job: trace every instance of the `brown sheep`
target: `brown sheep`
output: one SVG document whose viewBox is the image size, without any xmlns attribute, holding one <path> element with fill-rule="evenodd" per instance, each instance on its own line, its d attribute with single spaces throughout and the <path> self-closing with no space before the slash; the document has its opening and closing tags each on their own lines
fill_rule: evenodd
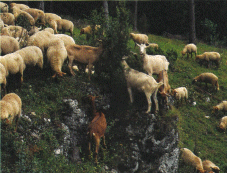
<svg viewBox="0 0 227 173">
<path fill-rule="evenodd" d="M 105 115 L 100 111 L 98 111 L 96 110 L 95 101 L 96 96 L 89 96 L 89 98 L 91 101 L 92 110 L 93 114 L 93 119 L 89 125 L 88 127 L 88 131 L 89 147 L 89 156 L 91 153 L 91 145 L 92 139 L 94 139 L 96 148 L 95 151 L 95 161 L 97 164 L 97 158 L 100 142 L 100 141 L 103 136 L 103 143 L 106 149 L 105 138 L 105 133 L 107 126 Z"/>
<path fill-rule="evenodd" d="M 12 3 L 10 3 L 9 8 L 10 12 L 13 12 L 13 7 L 16 7 L 20 9 L 21 10 L 27 9 L 30 7 L 24 4 Z"/>
<path fill-rule="evenodd" d="M 61 33 L 70 32 L 71 36 L 73 36 L 74 25 L 73 22 L 69 21 L 71 20 L 63 19 L 59 19 L 57 20 L 50 20 L 49 23 L 51 27 L 52 28 L 53 28 L 56 34 L 58 34 L 58 30 L 60 30 L 63 32 Z"/>
<path fill-rule="evenodd" d="M 136 43 L 139 44 L 144 44 L 149 45 L 148 40 L 148 36 L 145 34 L 138 34 L 130 33 L 130 39 L 131 37 L 134 42 L 135 42 L 135 46 L 136 48 Z"/>
<path fill-rule="evenodd" d="M 227 101 L 222 101 L 222 102 L 215 106 L 213 106 L 213 112 L 221 111 L 226 112 L 227 110 Z"/>
<path fill-rule="evenodd" d="M 6 3 L 2 2 L 0 2 L 0 11 L 3 13 L 8 13 L 8 5 Z"/>
<path fill-rule="evenodd" d="M 214 163 L 209 160 L 206 160 L 202 162 L 204 170 L 209 171 L 209 173 L 211 172 L 218 173 L 220 172 L 220 168 L 214 164 Z"/>
<path fill-rule="evenodd" d="M 220 54 L 217 52 L 204 52 L 203 54 L 199 55 L 196 56 L 195 60 L 205 61 L 208 62 L 208 67 L 210 67 L 210 63 L 213 62 L 217 65 L 218 68 L 221 60 Z"/>
<path fill-rule="evenodd" d="M 5 23 L 3 24 L 11 25 L 15 25 L 15 18 L 13 14 L 11 13 L 0 13 L 0 19 Z"/>
<path fill-rule="evenodd" d="M 41 10 L 33 8 L 27 8 L 29 9 L 24 9 L 24 11 L 28 13 L 34 18 L 35 22 L 35 23 L 43 25 L 45 25 L 45 13 Z M 41 23 L 37 23 L 38 21 L 39 19 Z"/>
</svg>

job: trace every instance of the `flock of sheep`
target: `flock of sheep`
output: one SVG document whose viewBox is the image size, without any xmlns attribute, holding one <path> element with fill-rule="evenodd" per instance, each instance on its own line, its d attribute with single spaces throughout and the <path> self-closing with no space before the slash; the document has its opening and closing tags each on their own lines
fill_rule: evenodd
<svg viewBox="0 0 227 173">
<path fill-rule="evenodd" d="M 19 96 L 13 93 L 7 94 L 7 76 L 19 73 L 21 82 L 23 82 L 23 72 L 27 66 L 38 66 L 42 70 L 46 61 L 48 67 L 52 69 L 53 73 L 52 78 L 61 77 L 67 73 L 62 72 L 62 67 L 66 59 L 68 59 L 68 67 L 71 75 L 75 75 L 73 68 L 73 62 L 75 61 L 84 66 L 88 65 L 89 80 L 94 62 L 98 61 L 103 51 L 103 47 L 101 42 L 99 47 L 94 47 L 83 45 L 77 45 L 72 37 L 74 26 L 72 22 L 52 13 L 44 13 L 42 10 L 31 8 L 24 4 L 12 3 L 8 4 L 0 2 L 1 13 L 0 16 L 0 24 L 1 34 L 0 39 L 1 43 L 0 70 L 0 83 L 4 91 L 4 96 L 0 102 L 1 110 L 1 119 L 6 121 L 6 123 L 11 124 L 13 119 L 17 119 L 17 124 L 21 113 L 22 102 Z M 176 88 L 171 90 L 168 80 L 168 69 L 169 63 L 166 57 L 162 55 L 148 55 L 145 48 L 152 47 L 158 49 L 158 45 L 154 43 L 148 43 L 148 35 L 130 33 L 130 36 L 135 43 L 135 47 L 138 46 L 140 50 L 140 54 L 143 64 L 143 68 L 147 73 L 140 72 L 129 67 L 126 61 L 129 56 L 125 56 L 121 59 L 127 85 L 127 87 L 131 102 L 133 102 L 132 87 L 145 93 L 148 105 L 147 113 L 151 112 L 151 95 L 155 104 L 155 111 L 159 110 L 158 106 L 157 93 L 159 92 L 164 101 L 168 104 L 168 98 L 171 94 L 178 100 L 187 100 L 188 96 L 187 88 L 183 87 Z M 96 163 L 100 139 L 104 134 L 107 126 L 105 116 L 102 112 L 97 112 L 95 108 L 94 101 L 95 97 L 90 96 L 92 103 L 94 118 L 89 127 L 88 133 L 90 137 L 94 136 L 96 145 L 95 157 Z M 219 168 L 209 161 L 201 162 L 201 159 L 196 156 L 188 149 L 182 149 L 182 157 L 185 162 L 192 165 L 201 172 L 210 171 L 210 173 L 219 171 Z M 219 67 L 220 59 L 220 54 L 216 52 L 206 52 L 201 55 L 196 55 L 197 51 L 197 47 L 193 44 L 187 44 L 182 52 L 182 56 L 191 54 L 194 53 L 196 60 L 207 62 L 210 67 L 210 62 L 215 62 Z M 217 90 L 219 90 L 218 77 L 212 73 L 203 73 L 193 79 L 193 82 L 201 82 L 210 83 Z M 15 22 L 21 14 L 27 19 L 33 28 L 29 31 L 20 26 L 15 26 Z M 88 39 L 94 30 L 96 32 L 101 26 L 97 25 L 93 28 L 90 26 L 81 29 L 80 34 L 86 34 Z M 220 110 L 227 111 L 227 100 L 214 107 L 214 111 Z M 224 130 L 227 128 L 227 117 L 222 117 L 219 127 Z M 35 27 L 35 24 L 40 24 L 44 26 L 47 24 L 51 27 L 42 29 Z M 69 32 L 71 36 L 64 34 L 58 34 L 58 30 Z M 159 76 L 156 81 L 152 76 L 153 74 Z M 89 142 L 89 151 L 91 146 Z"/>
</svg>

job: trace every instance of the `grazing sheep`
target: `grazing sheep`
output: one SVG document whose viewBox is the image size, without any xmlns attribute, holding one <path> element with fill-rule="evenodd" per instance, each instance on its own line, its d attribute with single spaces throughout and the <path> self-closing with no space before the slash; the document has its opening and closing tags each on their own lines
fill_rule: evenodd
<svg viewBox="0 0 227 173">
<path fill-rule="evenodd" d="M 4 91 L 4 92 L 5 93 L 0 95 L 5 95 L 6 93 L 6 82 L 7 84 L 6 77 L 6 71 L 4 66 L 2 66 L 4 65 L 0 63 L 0 83 Z"/>
<path fill-rule="evenodd" d="M 35 23 L 43 25 L 45 25 L 45 13 L 41 10 L 33 8 L 28 8 L 23 10 L 28 13 L 34 18 L 35 22 Z M 37 23 L 38 21 L 39 19 L 41 23 Z"/>
<path fill-rule="evenodd" d="M 137 45 L 140 49 L 140 54 L 142 58 L 143 63 L 143 67 L 144 69 L 149 75 L 156 74 L 158 75 L 161 71 L 166 70 L 168 70 L 169 63 L 165 56 L 163 55 L 150 55 L 146 54 L 146 48 L 150 47 L 145 45 L 146 44 L 140 44 L 142 45 L 137 44 Z"/>
<path fill-rule="evenodd" d="M 89 97 L 91 101 L 93 116 L 93 120 L 91 122 L 88 127 L 88 131 L 89 147 L 89 156 L 91 153 L 91 144 L 93 137 L 95 142 L 96 147 L 95 152 L 95 161 L 97 164 L 97 158 L 100 142 L 102 136 L 103 138 L 103 143 L 106 148 L 105 139 L 105 133 L 107 126 L 105 115 L 104 116 L 103 112 L 99 111 L 96 110 L 95 101 L 96 96 L 89 96 Z"/>
<path fill-rule="evenodd" d="M 187 44 L 184 48 L 182 52 L 181 51 L 182 57 L 186 54 L 187 54 L 187 58 L 189 58 L 189 54 L 191 54 L 191 59 L 192 57 L 192 53 L 194 53 L 196 57 L 197 52 L 197 48 L 195 44 L 191 43 L 192 44 Z"/>
<path fill-rule="evenodd" d="M 11 25 L 15 25 L 15 18 L 13 14 L 11 13 L 0 13 L 0 19 L 5 23 L 3 24 Z"/>
<path fill-rule="evenodd" d="M 12 3 L 10 3 L 9 8 L 10 12 L 13 12 L 13 8 L 16 7 L 21 10 L 27 9 L 30 7 L 24 4 Z"/>
<path fill-rule="evenodd" d="M 220 169 L 219 167 L 214 164 L 214 163 L 209 160 L 206 160 L 202 162 L 203 166 L 203 169 L 206 171 L 210 171 L 208 172 L 213 171 L 215 173 L 219 173 Z"/>
<path fill-rule="evenodd" d="M 1 46 L 0 53 L 2 55 L 4 55 L 15 52 L 15 51 L 19 50 L 20 47 L 18 41 L 14 38 L 10 36 L 0 36 L 0 41 L 1 45 L 0 48 Z"/>
<path fill-rule="evenodd" d="M 51 77 L 55 78 L 57 76 L 62 76 L 66 74 L 61 71 L 64 62 L 67 58 L 67 51 L 64 45 L 64 43 L 61 39 L 54 37 L 54 38 L 50 40 L 50 42 L 48 46 L 47 53 L 47 60 L 50 65 L 51 69 L 54 71 L 54 75 Z"/>
<path fill-rule="evenodd" d="M 33 35 L 41 30 L 42 29 L 35 26 L 34 26 L 32 27 L 31 27 L 30 31 L 28 33 L 29 36 Z"/>
<path fill-rule="evenodd" d="M 68 61 L 68 66 L 70 70 L 70 72 L 74 77 L 75 75 L 75 74 L 72 69 L 73 61 L 77 61 L 76 62 L 88 65 L 89 73 L 89 81 L 90 79 L 91 71 L 94 64 L 94 63 L 98 61 L 104 49 L 102 43 L 100 43 L 99 47 L 94 47 L 83 45 L 76 45 L 78 44 L 69 45 L 66 47 L 68 55 L 69 63 Z"/>
<path fill-rule="evenodd" d="M 49 21 L 52 20 L 56 20 L 63 19 L 61 17 L 53 13 L 45 13 L 45 22 L 49 24 Z"/>
<path fill-rule="evenodd" d="M 3 13 L 8 13 L 8 5 L 6 3 L 2 2 L 0 2 L 0 11 Z"/>
<path fill-rule="evenodd" d="M 10 74 L 15 74 L 20 73 L 21 77 L 21 84 L 23 81 L 23 72 L 25 68 L 23 59 L 19 54 L 15 53 L 11 53 L 9 54 L 8 54 L 4 56 L 0 56 L 0 64 L 1 62 L 4 66 L 6 71 L 6 76 L 8 76 Z"/>
<path fill-rule="evenodd" d="M 51 39 L 54 38 L 54 35 L 47 31 L 40 31 L 36 33 L 30 37 L 29 38 L 27 44 L 27 46 L 36 46 L 40 48 L 42 51 L 44 55 L 45 51 L 48 47 Z"/>
<path fill-rule="evenodd" d="M 186 103 L 187 102 L 188 96 L 188 92 L 186 88 L 184 87 L 180 87 L 172 90 L 172 95 L 179 101 L 181 101 L 181 104 L 184 98 Z"/>
<path fill-rule="evenodd" d="M 151 76 L 133 69 L 129 67 L 126 61 L 124 60 L 128 57 L 123 57 L 121 62 L 123 66 L 124 73 L 127 84 L 127 87 L 130 98 L 131 103 L 133 103 L 132 89 L 130 88 L 135 88 L 140 91 L 142 91 L 145 93 L 147 100 L 148 104 L 148 108 L 146 112 L 146 113 L 150 112 L 151 106 L 151 96 L 152 96 L 155 103 L 156 109 L 155 111 L 157 112 L 159 110 L 158 105 L 157 95 L 158 89 L 163 83 L 161 82 L 157 83 L 155 79 Z"/>
<path fill-rule="evenodd" d="M 48 28 L 43 29 L 43 31 L 46 31 L 52 34 L 54 34 L 54 30 L 53 29 L 48 27 Z"/>
<path fill-rule="evenodd" d="M 195 77 L 192 82 L 192 83 L 199 82 L 204 82 L 206 83 L 206 87 L 207 87 L 207 83 L 211 83 L 214 88 L 214 89 L 219 90 L 218 77 L 212 73 L 201 73 L 200 75 Z"/>
<path fill-rule="evenodd" d="M 58 20 L 50 20 L 49 25 L 50 23 L 51 28 L 53 28 L 56 34 L 57 33 L 58 35 L 58 30 L 60 30 L 63 32 L 61 33 L 70 32 L 71 36 L 73 36 L 74 25 L 73 22 L 69 21 L 71 20 L 64 19 L 60 19 Z"/>
<path fill-rule="evenodd" d="M 14 8 L 13 6 L 13 12 L 15 19 L 16 22 L 18 20 L 16 19 L 20 16 L 23 16 L 24 17 L 29 21 L 30 25 L 33 25 L 31 26 L 35 25 L 35 21 L 33 17 L 28 13 L 24 11 L 19 9 L 19 8 L 15 6 Z"/>
<path fill-rule="evenodd" d="M 219 124 L 219 128 L 225 131 L 227 127 L 227 116 L 223 116 L 225 117 L 222 117 Z"/>
<path fill-rule="evenodd" d="M 136 47 L 136 43 L 139 44 L 144 44 L 149 45 L 148 40 L 148 36 L 145 34 L 138 34 L 130 33 L 130 36 L 135 43 L 135 47 Z"/>
<path fill-rule="evenodd" d="M 6 119 L 6 123 L 11 125 L 14 120 L 16 119 L 16 124 L 15 131 L 17 130 L 18 122 L 21 114 L 22 108 L 22 103 L 21 99 L 17 94 L 13 93 L 8 93 L 10 94 L 5 95 L 0 102 L 0 107 L 1 111 L 0 112 L 1 116 L 1 120 L 2 120 Z"/>
<path fill-rule="evenodd" d="M 67 45 L 71 45 L 75 44 L 75 41 L 74 40 L 71 36 L 64 34 L 55 34 L 55 36 L 61 39 L 64 43 L 65 47 L 69 46 Z"/>
<path fill-rule="evenodd" d="M 181 157 L 185 164 L 189 165 L 195 168 L 201 173 L 205 173 L 206 172 L 203 168 L 202 162 L 200 158 L 197 156 L 190 150 L 186 148 L 182 148 L 181 150 L 182 154 L 181 152 Z"/>
<path fill-rule="evenodd" d="M 149 47 L 155 48 L 158 49 L 159 48 L 158 44 L 154 43 L 149 43 Z"/>
<path fill-rule="evenodd" d="M 98 29 L 102 26 L 98 25 L 95 25 L 95 26 L 93 30 L 92 27 L 93 26 L 89 25 L 85 27 L 80 30 L 80 35 L 85 34 L 86 34 L 86 40 L 90 40 L 89 39 L 92 34 L 94 29 L 95 34 L 96 32 L 97 34 Z"/>
<path fill-rule="evenodd" d="M 222 111 L 226 112 L 227 110 L 227 101 L 222 101 L 222 102 L 215 106 L 213 106 L 213 112 Z"/>
<path fill-rule="evenodd" d="M 210 67 L 210 63 L 212 62 L 216 62 L 215 63 L 217 66 L 218 68 L 221 60 L 220 55 L 218 52 L 204 52 L 203 54 L 199 55 L 198 54 L 195 58 L 195 60 L 205 61 L 208 62 L 208 67 Z"/>
<path fill-rule="evenodd" d="M 33 66 L 38 65 L 42 70 L 43 66 L 43 55 L 42 51 L 39 47 L 35 46 L 29 46 L 27 47 L 26 47 L 15 52 L 16 53 L 20 54 L 23 59 L 25 67 L 28 66 L 26 65 Z"/>
</svg>

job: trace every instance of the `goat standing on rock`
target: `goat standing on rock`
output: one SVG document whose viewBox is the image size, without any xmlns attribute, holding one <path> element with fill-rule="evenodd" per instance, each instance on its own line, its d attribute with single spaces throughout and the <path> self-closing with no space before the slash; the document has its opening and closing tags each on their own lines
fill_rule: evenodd
<svg viewBox="0 0 227 173">
<path fill-rule="evenodd" d="M 91 100 L 92 110 L 94 118 L 93 119 L 88 127 L 88 131 L 89 145 L 89 156 L 91 153 L 91 142 L 94 137 L 96 147 L 95 152 L 95 161 L 97 164 L 97 158 L 100 142 L 102 136 L 103 138 L 103 143 L 106 149 L 105 138 L 105 134 L 104 136 L 107 126 L 106 119 L 104 114 L 100 111 L 98 111 L 96 110 L 95 101 L 96 96 L 89 96 L 90 100 Z"/>
</svg>

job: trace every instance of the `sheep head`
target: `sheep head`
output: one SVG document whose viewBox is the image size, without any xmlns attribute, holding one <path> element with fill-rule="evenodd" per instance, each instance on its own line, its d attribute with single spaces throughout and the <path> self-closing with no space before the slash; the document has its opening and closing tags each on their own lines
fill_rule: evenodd
<svg viewBox="0 0 227 173">
<path fill-rule="evenodd" d="M 140 49 L 140 55 L 143 56 L 146 54 L 146 48 L 150 47 L 145 45 L 146 44 L 141 44 L 141 45 L 137 43 L 136 44 Z"/>
<path fill-rule="evenodd" d="M 212 113 L 213 113 L 219 110 L 217 106 L 213 106 L 213 110 Z"/>
</svg>

